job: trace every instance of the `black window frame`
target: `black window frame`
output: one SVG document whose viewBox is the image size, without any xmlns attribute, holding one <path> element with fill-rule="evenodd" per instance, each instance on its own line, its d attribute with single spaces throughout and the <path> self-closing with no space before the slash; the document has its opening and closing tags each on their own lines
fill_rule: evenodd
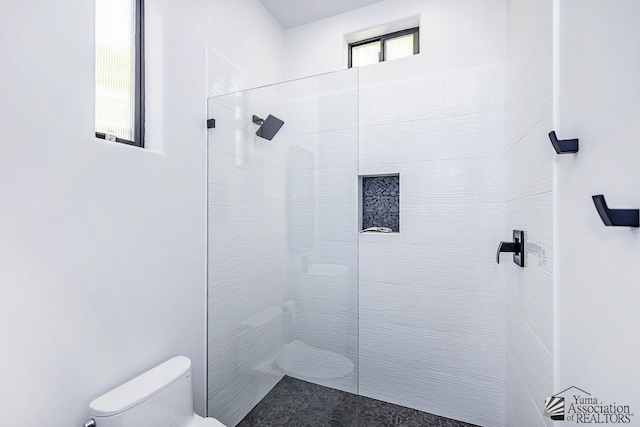
<svg viewBox="0 0 640 427">
<path fill-rule="evenodd" d="M 411 34 L 414 34 L 414 55 L 419 54 L 420 52 L 420 36 L 419 27 L 416 27 L 390 33 L 348 44 L 348 68 L 353 68 L 353 56 L 352 52 L 353 48 L 375 42 L 380 42 L 381 50 L 378 63 L 387 61 L 386 42 L 388 40 Z"/>
<path fill-rule="evenodd" d="M 134 89 L 134 131 L 133 140 L 129 140 L 116 137 L 114 141 L 137 147 L 144 148 L 145 126 L 145 53 L 144 44 L 145 40 L 144 9 L 144 0 L 135 0 L 135 9 L 134 13 L 135 21 L 135 33 L 134 37 L 135 49 L 135 57 L 134 62 L 135 66 Z M 95 131 L 95 137 L 107 140 L 105 133 Z"/>
</svg>

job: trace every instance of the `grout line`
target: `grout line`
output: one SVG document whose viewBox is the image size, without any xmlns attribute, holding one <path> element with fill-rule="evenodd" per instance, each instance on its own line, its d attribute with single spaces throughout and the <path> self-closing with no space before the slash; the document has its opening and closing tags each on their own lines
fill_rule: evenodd
<svg viewBox="0 0 640 427">
<path fill-rule="evenodd" d="M 553 194 L 553 190 L 548 190 L 542 192 L 526 195 L 509 199 L 506 199 L 506 203 L 518 201 L 529 198 L 540 197 L 538 196 Z"/>
<path fill-rule="evenodd" d="M 520 142 L 532 134 L 535 128 L 543 121 L 548 118 L 547 115 L 549 113 L 545 113 L 537 120 L 525 131 L 523 133 L 513 144 L 511 144 L 505 153 L 505 156 L 509 155 L 513 149 L 519 146 Z"/>
<path fill-rule="evenodd" d="M 542 343 L 542 342 L 538 336 L 531 328 L 529 324 L 523 316 L 519 309 L 512 303 L 508 303 L 516 312 L 520 318 L 523 324 L 524 323 L 525 324 L 531 333 L 535 338 L 539 345 L 549 357 L 553 360 L 553 355 L 549 350 L 546 345 Z"/>
<path fill-rule="evenodd" d="M 550 25 L 542 34 L 540 38 L 536 42 L 536 47 L 533 51 L 529 59 L 519 72 L 522 77 L 530 70 L 536 58 L 540 53 L 544 46 L 544 41 L 547 36 L 549 32 L 553 32 L 553 25 Z M 521 86 L 527 86 L 524 84 L 525 78 L 520 78 L 513 86 L 511 93 L 507 94 L 505 92 L 505 105 L 511 102 L 511 100 L 517 91 Z M 505 74 L 506 76 L 506 69 Z"/>
<path fill-rule="evenodd" d="M 542 423 L 541 425 L 542 427 L 546 426 L 543 416 L 539 411 L 541 409 L 536 402 L 536 401 L 531 392 L 530 388 L 525 379 L 519 366 L 516 361 L 516 359 L 513 355 L 510 349 L 507 347 L 506 352 L 507 350 L 507 355 L 510 355 L 517 372 L 521 380 L 521 381 L 525 388 L 531 404 L 533 404 L 533 408 L 535 408 L 535 412 L 539 415 L 539 419 Z"/>
</svg>

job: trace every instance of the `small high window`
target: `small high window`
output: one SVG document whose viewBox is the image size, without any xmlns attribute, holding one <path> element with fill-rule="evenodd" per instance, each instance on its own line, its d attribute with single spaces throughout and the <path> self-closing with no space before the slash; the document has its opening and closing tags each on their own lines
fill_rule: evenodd
<svg viewBox="0 0 640 427">
<path fill-rule="evenodd" d="M 350 44 L 349 47 L 349 68 L 362 66 L 414 55 L 419 53 L 419 27 L 409 29 L 384 35 Z"/>
<path fill-rule="evenodd" d="M 96 93 L 95 118 L 95 131 L 96 137 L 140 147 L 144 147 L 144 25 L 143 0 L 95 0 L 95 89 Z"/>
</svg>

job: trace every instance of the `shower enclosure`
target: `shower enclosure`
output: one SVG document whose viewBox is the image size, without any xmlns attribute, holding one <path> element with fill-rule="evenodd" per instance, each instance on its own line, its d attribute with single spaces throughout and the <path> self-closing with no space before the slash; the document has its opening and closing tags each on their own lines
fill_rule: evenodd
<svg viewBox="0 0 640 427">
<path fill-rule="evenodd" d="M 215 128 L 208 130 L 208 414 L 233 427 L 285 376 L 355 394 L 358 388 L 358 71 L 352 69 L 211 98 L 208 103 L 208 117 L 216 120 Z"/>
</svg>

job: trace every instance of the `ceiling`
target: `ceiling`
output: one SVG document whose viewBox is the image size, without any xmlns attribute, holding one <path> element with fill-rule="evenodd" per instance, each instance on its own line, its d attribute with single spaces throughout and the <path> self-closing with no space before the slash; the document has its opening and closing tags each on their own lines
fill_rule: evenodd
<svg viewBox="0 0 640 427">
<path fill-rule="evenodd" d="M 306 24 L 356 9 L 379 2 L 384 0 L 260 0 L 277 21 L 286 29 Z"/>
</svg>

